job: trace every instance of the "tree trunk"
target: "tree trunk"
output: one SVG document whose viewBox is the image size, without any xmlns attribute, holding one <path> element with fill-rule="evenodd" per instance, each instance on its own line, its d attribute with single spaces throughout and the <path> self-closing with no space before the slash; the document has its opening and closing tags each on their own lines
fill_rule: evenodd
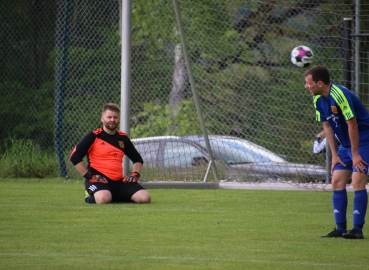
<svg viewBox="0 0 369 270">
<path fill-rule="evenodd" d="M 175 66 L 173 74 L 172 83 L 172 89 L 170 94 L 169 103 L 170 108 L 172 112 L 173 116 L 176 116 L 180 110 L 179 106 L 181 102 L 186 96 L 186 91 L 188 83 L 188 75 L 185 61 L 181 54 L 181 45 L 177 44 L 174 49 L 175 57 L 174 56 L 175 62 Z"/>
</svg>

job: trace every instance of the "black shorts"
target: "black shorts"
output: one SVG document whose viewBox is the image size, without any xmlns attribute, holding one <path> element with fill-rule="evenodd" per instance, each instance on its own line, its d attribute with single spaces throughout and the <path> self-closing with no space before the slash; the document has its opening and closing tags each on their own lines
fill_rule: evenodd
<svg viewBox="0 0 369 270">
<path fill-rule="evenodd" d="M 102 190 L 109 190 L 112 195 L 112 202 L 132 202 L 131 198 L 137 191 L 146 189 L 143 187 L 138 183 L 125 183 L 122 181 L 110 181 L 109 179 L 107 184 L 98 182 L 99 183 L 90 183 L 86 178 L 85 180 L 85 188 L 90 195 L 92 195 L 96 192 Z"/>
</svg>

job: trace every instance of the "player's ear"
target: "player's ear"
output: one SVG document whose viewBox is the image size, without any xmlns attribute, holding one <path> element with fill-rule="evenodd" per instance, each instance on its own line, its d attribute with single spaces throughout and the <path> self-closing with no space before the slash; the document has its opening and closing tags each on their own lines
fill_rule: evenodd
<svg viewBox="0 0 369 270">
<path fill-rule="evenodd" d="M 323 83 L 322 81 L 318 81 L 317 84 L 318 87 L 322 87 Z"/>
</svg>

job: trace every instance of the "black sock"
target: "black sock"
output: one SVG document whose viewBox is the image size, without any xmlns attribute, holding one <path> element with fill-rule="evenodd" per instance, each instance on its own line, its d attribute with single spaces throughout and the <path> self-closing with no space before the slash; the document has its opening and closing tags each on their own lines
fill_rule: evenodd
<svg viewBox="0 0 369 270">
<path fill-rule="evenodd" d="M 85 202 L 91 204 L 95 204 L 96 203 L 95 199 L 93 195 L 90 195 L 85 197 Z"/>
</svg>

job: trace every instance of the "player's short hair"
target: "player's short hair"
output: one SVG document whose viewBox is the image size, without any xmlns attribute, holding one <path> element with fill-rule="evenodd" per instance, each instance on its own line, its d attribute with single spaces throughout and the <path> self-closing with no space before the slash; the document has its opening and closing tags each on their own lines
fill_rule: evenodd
<svg viewBox="0 0 369 270">
<path fill-rule="evenodd" d="M 120 114 L 120 109 L 118 105 L 114 103 L 107 103 L 103 105 L 102 112 L 103 113 L 108 110 L 115 112 L 118 112 L 116 113 Z"/>
<path fill-rule="evenodd" d="M 305 72 L 305 77 L 309 75 L 311 75 L 314 82 L 322 81 L 323 83 L 327 85 L 330 84 L 330 74 L 327 68 L 323 66 L 318 65 L 311 68 Z"/>
</svg>

